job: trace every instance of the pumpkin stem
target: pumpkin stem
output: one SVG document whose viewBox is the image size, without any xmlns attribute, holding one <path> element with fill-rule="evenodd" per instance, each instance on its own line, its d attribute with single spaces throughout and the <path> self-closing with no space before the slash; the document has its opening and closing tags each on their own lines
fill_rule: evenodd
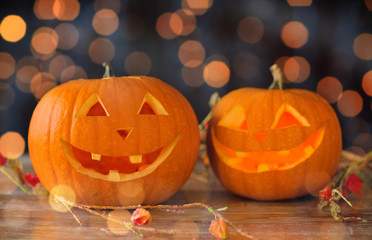
<svg viewBox="0 0 372 240">
<path fill-rule="evenodd" d="M 283 75 L 281 70 L 278 66 L 277 64 L 273 64 L 270 68 L 270 70 L 272 74 L 273 78 L 273 82 L 272 83 L 269 87 L 269 89 L 275 89 L 282 90 L 284 89 L 283 82 Z"/>
<path fill-rule="evenodd" d="M 103 75 L 103 78 L 115 77 L 115 76 L 112 66 L 108 63 L 104 62 L 103 64 L 102 62 L 102 65 L 105 69 L 105 71 Z"/>
</svg>

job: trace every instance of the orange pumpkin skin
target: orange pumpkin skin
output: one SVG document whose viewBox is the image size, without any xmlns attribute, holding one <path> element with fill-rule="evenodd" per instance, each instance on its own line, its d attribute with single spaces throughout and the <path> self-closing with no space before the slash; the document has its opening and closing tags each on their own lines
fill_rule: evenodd
<svg viewBox="0 0 372 240">
<path fill-rule="evenodd" d="M 35 109 L 30 123 L 28 140 L 30 157 L 35 171 L 43 185 L 51 192 L 59 186 L 66 186 L 75 194 L 72 200 L 81 204 L 107 206 L 146 204 L 156 204 L 167 200 L 185 183 L 192 171 L 196 162 L 200 143 L 197 118 L 191 106 L 182 94 L 169 85 L 156 78 L 148 77 L 111 77 L 106 79 L 76 80 L 65 83 L 53 89 L 42 98 Z"/>
<path fill-rule="evenodd" d="M 310 91 L 297 89 L 283 90 L 271 90 L 252 88 L 243 88 L 231 92 L 222 98 L 213 109 L 208 131 L 207 140 L 208 152 L 214 172 L 225 187 L 237 195 L 258 200 L 274 200 L 289 199 L 316 192 L 327 184 L 335 173 L 338 166 L 342 148 L 341 132 L 339 122 L 335 113 L 331 106 L 319 95 Z"/>
</svg>

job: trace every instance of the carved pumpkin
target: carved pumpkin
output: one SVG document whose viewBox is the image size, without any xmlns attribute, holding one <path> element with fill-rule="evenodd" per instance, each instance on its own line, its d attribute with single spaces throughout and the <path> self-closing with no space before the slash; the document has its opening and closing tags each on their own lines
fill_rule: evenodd
<svg viewBox="0 0 372 240">
<path fill-rule="evenodd" d="M 169 85 L 154 77 L 111 77 L 104 79 L 70 81 L 53 89 L 44 96 L 34 110 L 29 129 L 29 151 L 33 166 L 43 185 L 50 191 L 59 186 L 68 186 L 74 193 L 76 202 L 91 205 L 115 205 L 156 204 L 164 201 L 174 194 L 187 180 L 193 169 L 198 155 L 199 143 L 198 122 L 191 106 L 182 94 Z"/>
<path fill-rule="evenodd" d="M 242 88 L 231 92 L 222 98 L 213 109 L 208 131 L 208 151 L 212 166 L 215 173 L 226 188 L 239 195 L 250 198 L 261 200 L 278 200 L 298 197 L 320 189 L 326 184 L 334 174 L 338 166 L 342 147 L 341 132 L 339 122 L 333 108 L 319 95 L 308 90 L 294 89 L 284 90 L 280 89 L 272 89 Z M 277 85 L 281 85 L 281 72 L 275 64 L 272 68 L 274 79 L 273 88 Z"/>
</svg>

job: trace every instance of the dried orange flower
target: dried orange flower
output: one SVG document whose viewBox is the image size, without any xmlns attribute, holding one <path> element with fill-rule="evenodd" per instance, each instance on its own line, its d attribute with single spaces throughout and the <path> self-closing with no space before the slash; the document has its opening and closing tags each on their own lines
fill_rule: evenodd
<svg viewBox="0 0 372 240">
<path fill-rule="evenodd" d="M 146 210 L 142 208 L 138 208 L 132 213 L 131 220 L 136 226 L 143 225 L 147 225 L 151 223 L 152 219 L 149 211 Z"/>
<path fill-rule="evenodd" d="M 209 228 L 209 232 L 216 237 L 220 239 L 226 239 L 227 237 L 227 228 L 225 222 L 221 219 L 216 219 L 212 221 Z"/>
</svg>

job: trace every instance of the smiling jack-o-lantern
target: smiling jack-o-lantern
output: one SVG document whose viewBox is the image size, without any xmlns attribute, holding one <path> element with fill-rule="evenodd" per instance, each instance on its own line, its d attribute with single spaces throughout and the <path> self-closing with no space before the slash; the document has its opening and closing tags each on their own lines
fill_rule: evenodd
<svg viewBox="0 0 372 240">
<path fill-rule="evenodd" d="M 199 139 L 198 123 L 193 110 L 182 94 L 169 85 L 155 78 L 149 77 L 110 77 L 103 79 L 70 81 L 55 88 L 46 94 L 37 105 L 32 117 L 29 130 L 29 151 L 33 166 L 43 185 L 50 191 L 61 186 L 66 186 L 73 191 L 74 199 L 78 203 L 109 206 L 114 205 L 155 204 L 166 200 L 172 195 L 185 183 L 192 171 L 198 155 Z"/>
<path fill-rule="evenodd" d="M 342 148 L 341 133 L 339 122 L 331 106 L 321 96 L 307 90 L 294 89 L 286 90 L 281 90 L 281 71 L 275 64 L 272 68 L 274 78 L 274 82 L 271 89 L 244 88 L 233 91 L 222 98 L 213 109 L 208 132 L 208 151 L 213 169 L 216 174 L 225 187 L 237 194 L 245 197 L 262 200 L 275 200 L 293 198 L 317 191 L 324 186 L 334 174 L 338 165 Z"/>
</svg>

